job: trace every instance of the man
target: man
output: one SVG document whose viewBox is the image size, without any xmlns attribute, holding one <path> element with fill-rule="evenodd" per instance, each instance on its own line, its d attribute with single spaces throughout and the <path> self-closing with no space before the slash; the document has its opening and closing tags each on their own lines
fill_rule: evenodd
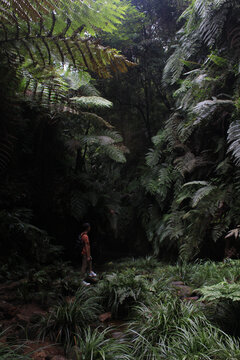
<svg viewBox="0 0 240 360">
<path fill-rule="evenodd" d="M 86 272 L 88 271 L 90 277 L 96 277 L 96 273 L 92 271 L 92 261 L 90 245 L 88 234 L 90 232 L 91 228 L 89 223 L 85 223 L 84 225 L 83 223 L 83 231 L 81 234 L 82 246 L 83 244 L 82 251 L 82 266 L 81 270 L 82 276 L 85 276 Z M 87 286 L 88 286 L 91 284 L 83 280 L 83 284 Z"/>
</svg>

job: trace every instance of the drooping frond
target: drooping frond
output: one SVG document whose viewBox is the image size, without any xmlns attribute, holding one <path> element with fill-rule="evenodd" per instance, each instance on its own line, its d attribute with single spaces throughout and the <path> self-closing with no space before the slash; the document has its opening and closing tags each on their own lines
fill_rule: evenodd
<svg viewBox="0 0 240 360">
<path fill-rule="evenodd" d="M 151 167 L 153 167 L 157 165 L 159 161 L 160 157 L 160 152 L 157 150 L 153 149 L 149 149 L 149 151 L 146 156 L 146 164 Z"/>
<path fill-rule="evenodd" d="M 98 0 L 71 1 L 67 0 L 31 0 L 10 1 L 1 1 L 0 12 L 1 19 L 0 26 L 0 53 L 2 63 L 16 70 L 19 77 L 25 78 L 25 84 L 22 88 L 25 94 L 29 93 L 32 98 L 36 97 L 39 103 L 43 98 L 46 103 L 57 101 L 66 90 L 66 84 L 63 80 L 64 76 L 60 75 L 59 68 L 63 72 L 67 65 L 70 70 L 76 69 L 85 77 L 86 72 L 104 78 L 110 77 L 115 73 L 127 71 L 133 64 L 116 50 L 102 46 L 93 37 L 96 33 L 96 29 L 107 31 L 112 31 L 123 16 L 128 7 L 119 0 L 107 1 L 103 2 Z M 75 87 L 74 81 L 70 81 L 67 85 L 70 89 Z"/>
<path fill-rule="evenodd" d="M 163 84 L 167 85 L 169 82 L 171 85 L 175 84 L 178 79 L 179 79 L 184 67 L 184 63 L 178 59 L 184 59 L 184 54 L 182 49 L 179 47 L 171 56 L 168 60 L 163 73 Z"/>
<path fill-rule="evenodd" d="M 121 146 L 116 145 L 112 144 L 106 144 L 105 142 L 105 146 L 102 146 L 101 149 L 102 152 L 114 161 L 120 163 L 124 163 L 126 162 L 126 158 L 122 149 Z"/>
<path fill-rule="evenodd" d="M 85 123 L 89 123 L 88 122 L 92 125 L 97 129 L 100 128 L 104 128 L 113 129 L 113 126 L 108 122 L 101 117 L 96 114 L 87 112 L 81 112 L 81 115 L 80 122 L 84 121 Z"/>
<path fill-rule="evenodd" d="M 228 130 L 228 141 L 230 145 L 229 146 L 228 152 L 232 152 L 233 156 L 234 156 L 235 162 L 239 167 L 240 163 L 240 123 L 239 121 L 235 121 L 231 123 Z"/>
<path fill-rule="evenodd" d="M 183 73 L 184 66 L 186 62 L 192 59 L 196 53 L 201 52 L 201 47 L 206 46 L 211 47 L 216 45 L 226 34 L 230 40 L 231 48 L 239 46 L 239 32 L 239 26 L 233 23 L 231 29 L 231 23 L 228 21 L 230 16 L 234 16 L 234 11 L 240 8 L 237 0 L 197 0 L 191 2 L 189 6 L 180 18 L 185 19 L 185 24 L 179 33 L 179 43 L 171 57 L 169 59 L 165 67 L 163 75 L 163 84 L 175 84 L 180 78 Z M 226 24 L 228 27 L 226 30 Z"/>
<path fill-rule="evenodd" d="M 48 14 L 52 11 L 57 8 L 57 0 L 10 0 L 8 1 L 4 0 L 0 0 L 0 13 L 1 21 L 13 21 L 15 15 L 22 19 L 26 21 L 39 21 L 42 17 L 41 13 Z"/>
<path fill-rule="evenodd" d="M 112 103 L 112 102 L 103 98 L 99 96 L 82 96 L 80 97 L 74 97 L 70 99 L 72 101 L 79 105 L 81 109 L 107 108 L 111 108 L 113 104 Z"/>
<path fill-rule="evenodd" d="M 64 31 L 73 34 L 78 28 L 78 32 L 86 32 L 92 36 L 96 34 L 96 29 L 101 29 L 107 32 L 111 32 L 116 29 L 116 25 L 120 23 L 129 6 L 119 0 L 107 0 L 103 2 L 98 0 L 85 0 L 81 1 L 57 0 L 8 0 L 10 1 L 0 0 L 0 12 L 1 20 L 7 23 L 15 24 L 15 20 L 20 20 L 25 22 L 36 21 L 34 22 L 41 21 L 46 18 L 49 14 L 53 16 L 60 15 L 63 20 Z M 69 23 L 66 29 L 64 23 L 68 20 Z"/>
<path fill-rule="evenodd" d="M 14 146 L 13 145 L 13 139 L 9 136 L 0 136 L 0 173 L 3 172 L 11 160 L 12 155 Z"/>
<path fill-rule="evenodd" d="M 204 186 L 210 184 L 206 181 L 192 181 L 187 183 L 186 183 L 183 185 L 184 187 L 196 185 L 197 186 Z"/>
<path fill-rule="evenodd" d="M 211 192 L 215 190 L 215 186 L 209 185 L 202 187 L 196 191 L 197 192 L 193 195 L 192 202 L 192 206 L 195 207 L 196 207 L 201 200 L 205 197 L 209 195 Z"/>
<path fill-rule="evenodd" d="M 203 157 L 199 156 L 195 156 L 192 152 L 188 151 L 185 155 L 175 159 L 174 163 L 179 172 L 184 176 L 186 173 L 190 173 L 198 167 L 203 166 L 207 164 L 206 160 Z"/>
<path fill-rule="evenodd" d="M 79 221 L 79 220 L 83 218 L 87 211 L 89 204 L 88 199 L 85 194 L 84 194 L 79 191 L 74 191 L 71 196 L 70 202 L 71 210 L 72 215 L 76 218 L 75 219 Z"/>
<path fill-rule="evenodd" d="M 32 34 L 30 26 L 30 34 L 20 35 L 19 31 L 6 39 L 6 34 L 2 33 L 2 38 L 0 32 L 0 42 L 2 58 L 6 57 L 6 61 L 10 61 L 10 56 L 16 61 L 24 67 L 26 66 L 29 73 L 31 68 L 40 70 L 44 68 L 48 69 L 52 66 L 61 66 L 66 63 L 80 70 L 95 73 L 100 77 L 105 78 L 111 77 L 111 73 L 122 72 L 126 72 L 133 64 L 115 50 L 110 48 L 101 46 L 95 41 L 91 39 L 77 37 L 67 37 L 60 32 L 49 35 L 49 31 L 39 34 L 34 30 Z M 27 60 L 27 64 L 23 62 Z"/>
<path fill-rule="evenodd" d="M 215 98 L 212 100 L 206 100 L 199 103 L 191 110 L 192 113 L 196 115 L 196 119 L 194 123 L 194 125 L 196 125 L 200 124 L 202 120 L 210 118 L 219 108 L 228 108 L 232 109 L 234 105 L 234 102 L 230 100 L 220 100 Z"/>
</svg>

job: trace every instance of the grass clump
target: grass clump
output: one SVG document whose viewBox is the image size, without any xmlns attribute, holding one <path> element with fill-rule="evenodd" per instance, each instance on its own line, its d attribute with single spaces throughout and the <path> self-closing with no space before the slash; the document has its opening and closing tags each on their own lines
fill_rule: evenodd
<svg viewBox="0 0 240 360">
<path fill-rule="evenodd" d="M 84 330 L 81 336 L 80 335 L 76 336 L 76 343 L 72 350 L 71 349 L 71 354 L 74 353 L 74 358 L 84 360 L 136 360 L 132 355 L 132 348 L 131 344 L 111 338 L 112 329 L 108 328 L 103 331 L 99 329 L 92 330 L 90 327 Z"/>
<path fill-rule="evenodd" d="M 81 334 L 88 325 L 97 321 L 98 317 L 102 310 L 101 306 L 99 304 L 99 298 L 97 297 L 92 289 L 82 287 L 78 291 L 75 297 L 70 300 L 63 300 L 57 305 L 53 306 L 47 315 L 41 317 L 40 321 L 38 322 L 36 326 L 39 331 L 39 338 L 42 339 L 49 337 L 51 341 L 62 344 L 67 347 L 74 343 L 74 336 L 77 334 Z"/>
</svg>

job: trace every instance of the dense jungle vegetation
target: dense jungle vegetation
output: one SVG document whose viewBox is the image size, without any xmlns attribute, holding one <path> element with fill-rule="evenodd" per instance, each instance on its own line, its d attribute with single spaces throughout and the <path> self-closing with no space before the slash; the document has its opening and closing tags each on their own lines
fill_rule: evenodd
<svg viewBox="0 0 240 360">
<path fill-rule="evenodd" d="M 240 360 L 240 259 L 240 184 L 240 2 L 236 0 L 0 0 L 0 220 L 0 359 L 71 360 L 228 360 Z M 97 276 L 90 286 L 83 286 L 80 272 L 81 258 L 76 243 L 82 224 L 91 222 L 90 243 Z"/>
</svg>

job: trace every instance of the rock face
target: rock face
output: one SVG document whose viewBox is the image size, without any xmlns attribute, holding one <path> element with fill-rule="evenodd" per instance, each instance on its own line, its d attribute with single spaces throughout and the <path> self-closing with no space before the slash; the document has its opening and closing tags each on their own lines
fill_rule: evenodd
<svg viewBox="0 0 240 360">
<path fill-rule="evenodd" d="M 171 283 L 172 287 L 172 288 L 176 290 L 177 294 L 180 298 L 187 298 L 191 297 L 193 291 L 192 288 L 186 285 L 181 281 L 176 281 Z"/>
</svg>

